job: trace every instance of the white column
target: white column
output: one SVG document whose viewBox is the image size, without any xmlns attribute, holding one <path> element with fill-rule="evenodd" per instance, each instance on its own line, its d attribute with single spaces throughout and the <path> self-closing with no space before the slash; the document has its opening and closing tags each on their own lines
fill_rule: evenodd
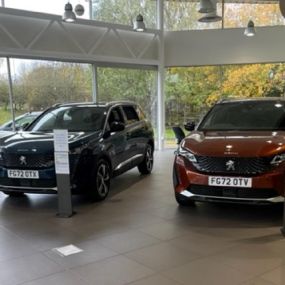
<svg viewBox="0 0 285 285">
<path fill-rule="evenodd" d="M 92 11 L 93 13 L 92 0 L 89 0 L 89 19 L 92 20 L 93 16 L 92 18 L 93 15 Z"/>
<path fill-rule="evenodd" d="M 98 102 L 98 86 L 97 67 L 95 63 L 93 63 L 92 66 L 92 101 L 94 102 Z M 92 0 L 89 0 L 89 19 L 92 20 L 92 14 L 93 16 L 92 9 L 93 9 L 92 4 Z"/>
<path fill-rule="evenodd" d="M 164 0 L 157 0 L 157 28 L 159 31 L 159 61 L 157 79 L 157 121 L 158 143 L 158 149 L 160 150 L 164 148 L 165 123 L 165 107 L 164 84 L 164 68 L 165 64 L 164 59 L 164 7 Z"/>
</svg>

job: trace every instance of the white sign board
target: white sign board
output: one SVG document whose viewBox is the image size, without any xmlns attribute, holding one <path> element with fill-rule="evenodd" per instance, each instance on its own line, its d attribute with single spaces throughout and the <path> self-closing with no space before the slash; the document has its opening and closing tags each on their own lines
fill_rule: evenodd
<svg viewBox="0 0 285 285">
<path fill-rule="evenodd" d="M 54 153 L 55 157 L 55 170 L 57 174 L 68 174 L 70 173 L 69 164 L 69 156 L 68 152 L 56 152 Z"/>
<path fill-rule="evenodd" d="M 54 137 L 54 151 L 57 152 L 67 152 L 69 151 L 68 142 L 68 130 L 64 129 L 55 129 L 54 131 L 53 129 Z"/>
<path fill-rule="evenodd" d="M 55 129 L 53 132 L 54 132 L 54 146 L 55 166 L 55 170 L 57 174 L 68 174 L 70 173 L 69 164 L 69 155 L 68 134 L 68 130 Z"/>
</svg>

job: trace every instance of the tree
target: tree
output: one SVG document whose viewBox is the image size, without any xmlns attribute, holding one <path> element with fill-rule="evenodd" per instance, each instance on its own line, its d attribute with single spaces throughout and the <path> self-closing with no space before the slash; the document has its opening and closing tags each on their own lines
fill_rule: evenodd
<svg viewBox="0 0 285 285">
<path fill-rule="evenodd" d="M 30 70 L 22 74 L 19 79 L 19 89 L 23 98 L 27 97 L 26 105 L 29 110 L 40 110 L 48 107 L 56 103 L 62 102 L 83 101 L 91 101 L 91 74 L 90 69 L 79 64 L 71 63 L 59 63 L 55 62 L 53 63 L 43 63 L 39 65 L 35 64 Z"/>
<path fill-rule="evenodd" d="M 117 100 L 127 100 L 135 102 L 142 106 L 148 118 L 151 119 L 154 113 L 156 105 L 156 103 L 155 72 L 147 70 L 126 69 L 102 68 L 98 68 L 99 100 L 107 102 Z"/>
</svg>

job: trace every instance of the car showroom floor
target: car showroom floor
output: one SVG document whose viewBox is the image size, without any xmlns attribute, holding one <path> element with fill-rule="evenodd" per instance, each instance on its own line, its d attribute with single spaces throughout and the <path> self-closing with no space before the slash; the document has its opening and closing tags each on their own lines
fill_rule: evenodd
<svg viewBox="0 0 285 285">
<path fill-rule="evenodd" d="M 173 149 L 156 153 L 155 167 L 152 175 L 143 177 L 135 169 L 113 180 L 111 194 L 105 202 L 92 204 L 81 197 L 73 197 L 74 210 L 78 213 L 71 218 L 57 218 L 57 197 L 49 195 L 28 195 L 17 198 L 10 198 L 0 193 L 0 285 L 24 284 L 29 285 L 121 285 L 125 284 L 140 285 L 158 285 L 243 284 L 260 285 L 285 284 L 285 240 L 280 233 L 280 227 L 282 223 L 282 207 L 258 207 L 212 204 L 198 204 L 193 208 L 181 208 L 177 205 L 173 195 L 171 171 L 173 158 Z M 83 251 L 63 257 L 55 249 L 72 244 Z"/>
</svg>

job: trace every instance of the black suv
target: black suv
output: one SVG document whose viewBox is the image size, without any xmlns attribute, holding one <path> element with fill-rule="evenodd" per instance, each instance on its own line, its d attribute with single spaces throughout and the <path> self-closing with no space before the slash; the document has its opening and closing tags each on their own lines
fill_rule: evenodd
<svg viewBox="0 0 285 285">
<path fill-rule="evenodd" d="M 154 144 L 153 129 L 138 105 L 128 102 L 113 102 L 105 104 L 83 103 L 74 103 L 57 105 L 48 109 L 22 131 L 0 138 L 0 190 L 9 195 L 18 195 L 22 193 L 56 193 L 57 189 L 54 158 L 53 129 L 68 129 L 68 134 L 70 173 L 70 184 L 73 192 L 87 193 L 94 200 L 102 200 L 106 198 L 109 192 L 110 184 L 110 178 L 137 166 L 141 174 L 148 174 L 152 171 Z"/>
</svg>

